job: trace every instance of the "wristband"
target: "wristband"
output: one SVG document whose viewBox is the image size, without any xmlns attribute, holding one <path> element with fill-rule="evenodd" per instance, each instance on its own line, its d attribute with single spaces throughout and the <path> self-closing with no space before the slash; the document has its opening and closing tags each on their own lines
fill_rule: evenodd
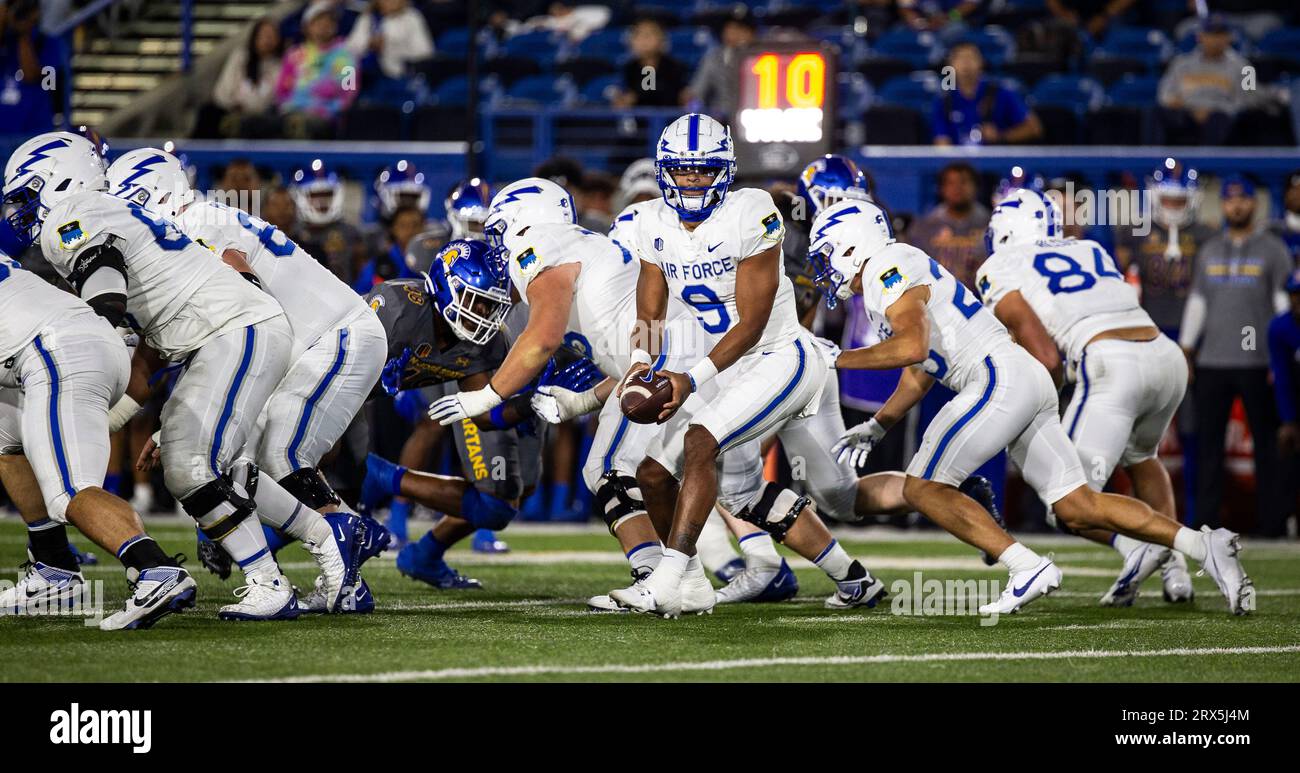
<svg viewBox="0 0 1300 773">
<path fill-rule="evenodd" d="M 699 362 L 689 370 L 687 374 L 692 383 L 693 389 L 698 390 L 698 388 L 711 380 L 717 375 L 718 371 L 716 366 L 710 358 L 706 356 Z"/>
<path fill-rule="evenodd" d="M 647 351 L 638 348 L 631 353 L 631 362 L 633 365 L 638 364 L 651 365 L 653 362 L 653 358 Z"/>
<path fill-rule="evenodd" d="M 108 413 L 109 431 L 114 433 L 122 429 L 141 410 L 141 406 L 130 396 L 124 394 L 110 409 Z"/>
</svg>

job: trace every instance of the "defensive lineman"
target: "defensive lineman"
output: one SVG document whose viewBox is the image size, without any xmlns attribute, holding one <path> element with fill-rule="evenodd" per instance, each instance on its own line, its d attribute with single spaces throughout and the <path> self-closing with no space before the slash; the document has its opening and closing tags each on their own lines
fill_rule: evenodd
<svg viewBox="0 0 1300 773">
<path fill-rule="evenodd" d="M 904 496 L 917 509 L 962 540 L 998 558 L 1010 571 L 1010 581 L 1000 598 L 981 607 L 981 613 L 1008 613 L 1060 587 L 1061 573 L 1054 563 L 1015 541 L 955 486 L 1000 449 L 1007 448 L 1031 487 L 1069 529 L 1103 528 L 1190 552 L 1189 543 L 1200 543 L 1205 566 L 1224 590 L 1234 614 L 1253 608 L 1253 588 L 1236 558 L 1235 536 L 1223 530 L 1201 534 L 1179 527 L 1137 500 L 1092 491 L 1058 417 L 1056 393 L 1048 371 L 1010 338 L 1006 330 L 966 287 L 921 251 L 895 241 L 886 214 L 871 203 L 846 201 L 825 210 L 814 223 L 811 255 L 824 266 L 820 276 L 830 302 L 862 293 L 865 307 L 881 327 L 883 343 L 839 355 L 837 368 L 907 368 L 898 387 L 877 416 L 848 430 L 838 447 L 865 454 L 937 379 L 959 394 L 935 417 L 907 471 Z"/>
</svg>

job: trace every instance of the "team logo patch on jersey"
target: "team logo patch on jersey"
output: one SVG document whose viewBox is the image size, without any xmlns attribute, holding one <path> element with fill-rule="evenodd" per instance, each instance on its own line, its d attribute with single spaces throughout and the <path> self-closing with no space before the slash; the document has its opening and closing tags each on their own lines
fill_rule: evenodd
<svg viewBox="0 0 1300 773">
<path fill-rule="evenodd" d="M 663 247 L 663 242 L 662 238 L 655 238 L 653 244 L 654 248 L 658 251 L 662 251 Z"/>
<path fill-rule="evenodd" d="M 906 283 L 906 277 L 902 275 L 897 267 L 892 267 L 881 275 L 880 279 L 886 291 L 894 289 Z"/>
<path fill-rule="evenodd" d="M 74 220 L 59 227 L 58 232 L 61 244 L 64 249 L 73 249 L 79 245 L 85 238 L 85 234 L 79 222 Z"/>
<path fill-rule="evenodd" d="M 414 353 L 417 358 L 428 358 L 432 353 L 432 345 L 426 342 L 418 345 Z"/>
<path fill-rule="evenodd" d="M 425 297 L 423 291 L 412 285 L 408 285 L 405 289 L 408 301 L 414 305 L 421 306 L 425 304 Z"/>
<path fill-rule="evenodd" d="M 372 311 L 377 312 L 384 306 L 385 302 L 383 296 L 375 296 L 370 302 L 370 307 Z"/>
<path fill-rule="evenodd" d="M 780 230 L 781 226 L 780 220 L 778 214 L 774 212 L 763 218 L 761 222 L 765 229 L 765 233 L 770 235 Z"/>
<path fill-rule="evenodd" d="M 533 267 L 536 263 L 538 259 L 533 248 L 528 248 L 517 257 L 517 261 L 521 269 L 527 270 Z"/>
<path fill-rule="evenodd" d="M 991 282 L 987 276 L 983 276 L 979 278 L 976 289 L 977 293 L 980 297 L 982 299 L 988 294 L 991 288 Z"/>
</svg>

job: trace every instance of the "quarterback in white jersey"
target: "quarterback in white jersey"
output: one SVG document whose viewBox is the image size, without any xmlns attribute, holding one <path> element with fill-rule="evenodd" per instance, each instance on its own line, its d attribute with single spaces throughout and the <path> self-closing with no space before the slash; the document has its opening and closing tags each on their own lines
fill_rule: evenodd
<svg viewBox="0 0 1300 773">
<path fill-rule="evenodd" d="M 295 339 L 291 366 L 263 408 L 254 433 L 247 440 L 246 456 L 236 462 L 236 480 L 248 479 L 253 462 L 271 479 L 262 476 L 253 497 L 262 521 L 303 542 L 322 566 L 319 600 L 315 594 L 303 604 L 310 611 L 333 611 L 358 583 L 351 547 L 360 521 L 347 513 L 325 519 L 302 512 L 298 502 L 323 513 L 337 512 L 343 505 L 315 466 L 347 429 L 379 377 L 387 347 L 386 336 L 376 316 L 354 291 L 275 227 L 236 208 L 198 198 L 180 161 L 170 153 L 152 147 L 126 153 L 108 168 L 109 188 L 115 195 L 176 224 L 184 234 L 210 250 L 273 297 L 282 307 Z M 335 545 L 334 533 L 343 534 L 342 545 Z"/>
<path fill-rule="evenodd" d="M 981 508 L 957 489 L 958 484 L 1001 449 L 1007 447 L 1025 479 L 1068 529 L 1105 528 L 1139 539 L 1195 552 L 1222 584 L 1249 588 L 1249 582 L 1236 559 L 1235 536 L 1182 529 L 1137 500 L 1092 490 L 1058 417 L 1056 395 L 1050 374 L 1026 350 L 1015 344 L 1001 323 L 953 276 L 921 251 L 895 241 L 887 216 L 873 203 L 846 201 L 823 211 L 814 223 L 810 257 L 822 266 L 819 277 L 830 303 L 859 294 L 881 333 L 881 344 L 840 354 L 836 367 L 878 369 L 906 367 L 900 385 L 875 417 L 849 430 L 839 444 L 867 452 L 925 393 L 936 379 L 958 394 L 937 414 L 907 470 L 904 494 L 910 504 L 962 540 L 999 559 L 1010 571 L 1010 581 L 1000 598 L 980 608 L 983 613 L 1009 613 L 1059 587 L 1062 574 L 1049 558 L 1040 557 L 1002 531 Z"/>
<path fill-rule="evenodd" d="M 196 582 L 148 536 L 130 505 L 102 488 L 109 459 L 109 408 L 124 391 L 129 374 L 129 354 L 121 336 L 84 301 L 45 282 L 0 251 L 0 307 L 5 315 L 0 329 L 0 390 L 7 394 L 0 408 L 0 478 L 16 503 L 24 490 L 32 495 L 21 512 L 27 525 L 31 563 L 18 584 L 0 591 L 0 616 L 77 603 L 87 586 L 68 543 L 65 524 L 70 523 L 122 561 L 134 590 L 124 610 L 101 620 L 101 629 L 148 628 L 166 615 L 194 606 Z"/>
<path fill-rule="evenodd" d="M 185 368 L 162 411 L 161 452 L 166 487 L 212 540 L 219 542 L 243 569 L 249 582 L 239 603 L 221 609 L 224 619 L 268 619 L 297 617 L 296 594 L 271 555 L 251 502 L 227 477 L 262 408 L 287 369 L 294 339 L 279 305 L 177 229 L 175 224 L 107 193 L 106 170 L 92 143 L 72 133 L 50 133 L 28 141 L 11 156 L 5 170 L 4 199 L 19 230 L 40 241 L 44 257 L 98 313 L 115 323 L 125 318 L 142 333 L 149 346 L 170 360 L 185 360 Z"/>
<path fill-rule="evenodd" d="M 1040 192 L 1021 188 L 996 205 L 988 230 L 990 256 L 978 271 L 977 284 L 982 300 L 1010 330 L 1018 341 L 1056 375 L 1063 370 L 1077 374 L 1078 382 L 1063 422 L 1093 489 L 1101 491 L 1117 465 L 1124 465 L 1138 496 L 1164 517 L 1176 522 L 1173 490 L 1167 472 L 1156 457 L 1158 444 L 1184 395 L 1188 376 L 1186 361 L 1179 347 L 1158 330 L 1104 247 L 1093 241 L 1060 238 L 1059 210 Z M 1126 560 L 1121 575 L 1102 598 L 1104 605 L 1127 606 L 1135 601 L 1141 582 L 1162 568 L 1167 601 L 1191 600 L 1192 588 L 1183 553 L 1105 531 L 1081 530 L 1079 535 L 1115 547 Z M 1058 346 L 1070 365 L 1062 369 Z"/>
</svg>

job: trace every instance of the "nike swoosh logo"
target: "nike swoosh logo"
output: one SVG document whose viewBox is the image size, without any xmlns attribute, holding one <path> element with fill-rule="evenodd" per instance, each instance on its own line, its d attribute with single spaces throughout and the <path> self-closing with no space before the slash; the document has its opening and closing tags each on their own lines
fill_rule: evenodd
<svg viewBox="0 0 1300 773">
<path fill-rule="evenodd" d="M 159 585 L 144 599 L 135 599 L 134 603 L 136 607 L 143 607 L 148 606 L 154 602 L 158 597 L 166 593 L 176 585 L 176 580 L 172 579 Z"/>
<path fill-rule="evenodd" d="M 719 243 L 714 245 L 710 247 L 708 247 L 708 252 L 712 252 L 722 245 L 724 243 L 720 242 Z"/>
<path fill-rule="evenodd" d="M 1041 569 L 1026 583 L 1021 587 L 1017 588 L 1013 588 L 1013 595 L 1018 598 L 1024 595 L 1024 594 L 1032 584 L 1051 564 L 1049 563 Z"/>
</svg>

